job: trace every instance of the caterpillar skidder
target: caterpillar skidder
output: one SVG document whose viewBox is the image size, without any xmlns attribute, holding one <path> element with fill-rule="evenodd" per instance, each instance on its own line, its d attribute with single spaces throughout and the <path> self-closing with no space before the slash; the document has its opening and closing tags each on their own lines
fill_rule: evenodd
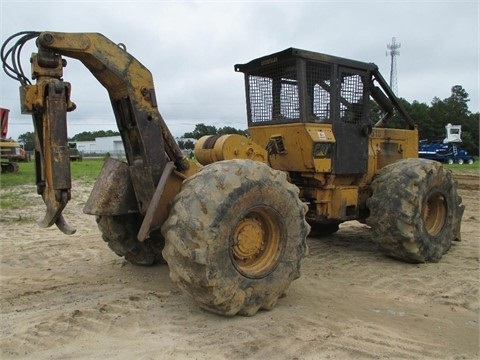
<svg viewBox="0 0 480 360">
<path fill-rule="evenodd" d="M 306 237 L 334 233 L 342 222 L 356 220 L 369 224 L 380 247 L 390 256 L 409 262 L 437 262 L 450 247 L 452 241 L 460 238 L 460 225 L 463 209 L 452 175 L 439 163 L 418 158 L 418 137 L 415 125 L 381 75 L 376 65 L 292 48 L 234 66 L 234 70 L 244 74 L 249 138 L 238 135 L 212 136 L 201 138 L 194 149 L 197 162 L 186 161 L 158 110 L 152 74 L 121 45 L 117 45 L 102 35 L 94 33 L 21 32 L 7 39 L 1 50 L 3 66 L 9 76 L 20 80 L 21 113 L 32 115 L 36 136 L 36 188 L 46 204 L 46 215 L 39 225 L 46 227 L 54 224 L 67 235 L 76 231 L 63 219 L 62 212 L 70 198 L 71 183 L 66 113 L 75 109 L 71 96 L 71 85 L 63 80 L 64 56 L 80 60 L 108 92 L 128 161 L 106 160 L 84 209 L 85 213 L 95 215 L 104 240 L 115 253 L 133 263 L 147 265 L 164 261 L 168 263 L 171 279 L 202 308 L 223 315 L 253 315 L 260 309 L 271 309 L 293 280 L 300 276 L 300 262 L 307 252 Z M 21 48 L 29 39 L 36 39 L 37 50 L 30 58 L 34 84 L 25 76 L 18 61 Z M 375 123 L 370 119 L 370 103 L 376 103 L 385 116 Z M 395 113 L 404 120 L 404 128 L 389 128 L 388 123 Z M 12 47 L 5 47 L 17 37 Z"/>
</svg>

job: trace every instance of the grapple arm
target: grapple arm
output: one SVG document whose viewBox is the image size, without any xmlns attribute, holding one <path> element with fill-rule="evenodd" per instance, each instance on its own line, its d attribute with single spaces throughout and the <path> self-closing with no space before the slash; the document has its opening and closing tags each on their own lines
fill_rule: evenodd
<svg viewBox="0 0 480 360">
<path fill-rule="evenodd" d="M 67 65 L 62 56 L 70 57 L 80 60 L 106 89 L 109 95 L 116 120 L 124 145 L 131 178 L 139 211 L 144 215 L 155 192 L 156 187 L 164 171 L 167 162 L 172 161 L 178 171 L 188 170 L 189 165 L 175 141 L 158 110 L 151 73 L 122 46 L 114 43 L 101 34 L 95 33 L 71 33 L 43 32 L 38 35 L 37 42 L 38 52 L 32 55 L 32 77 L 37 82 L 33 85 L 24 84 L 21 88 L 22 113 L 32 114 L 36 133 L 36 152 L 37 188 L 47 206 L 47 213 L 40 225 L 49 227 L 55 223 L 65 233 L 75 232 L 66 223 L 61 214 L 70 197 L 71 179 L 67 135 L 66 112 L 74 110 L 75 106 L 70 100 L 70 84 L 63 81 L 63 68 Z"/>
<path fill-rule="evenodd" d="M 67 234 L 72 234 L 76 231 L 68 225 L 62 216 L 62 212 L 71 196 L 71 182 L 67 133 L 66 112 L 74 109 L 75 105 L 70 100 L 70 84 L 62 81 L 62 72 L 63 62 L 59 56 L 45 50 L 39 50 L 39 52 L 32 55 L 31 61 L 32 65 L 32 77 L 37 80 L 36 85 L 25 85 L 20 88 L 22 114 L 32 114 L 35 131 L 35 155 L 37 192 L 41 195 L 47 207 L 46 216 L 38 224 L 44 228 L 56 224 L 60 230 Z"/>
</svg>

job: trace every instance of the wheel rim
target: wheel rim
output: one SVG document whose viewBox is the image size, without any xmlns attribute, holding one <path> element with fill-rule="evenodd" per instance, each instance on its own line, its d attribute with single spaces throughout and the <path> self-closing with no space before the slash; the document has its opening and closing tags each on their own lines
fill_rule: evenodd
<svg viewBox="0 0 480 360">
<path fill-rule="evenodd" d="M 279 215 L 271 209 L 267 208 L 257 208 L 247 212 L 236 225 L 232 231 L 230 251 L 231 260 L 237 270 L 243 275 L 250 278 L 261 278 L 266 276 L 274 270 L 278 263 L 283 248 L 284 242 L 280 230 Z"/>
<path fill-rule="evenodd" d="M 427 200 L 426 208 L 423 216 L 425 225 L 427 231 L 431 236 L 435 236 L 439 234 L 443 228 L 446 221 L 447 209 L 447 204 L 444 196 L 440 192 L 435 192 L 430 195 Z"/>
</svg>

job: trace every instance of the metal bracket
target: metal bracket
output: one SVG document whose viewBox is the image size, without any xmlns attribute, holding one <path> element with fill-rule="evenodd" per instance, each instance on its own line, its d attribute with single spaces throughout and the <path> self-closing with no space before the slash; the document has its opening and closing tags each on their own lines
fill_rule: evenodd
<svg viewBox="0 0 480 360">
<path fill-rule="evenodd" d="M 140 242 L 143 242 L 149 235 L 151 231 L 159 228 L 165 220 L 163 215 L 162 217 L 162 211 L 166 206 L 161 206 L 160 201 L 164 191 L 166 183 L 172 172 L 175 166 L 173 162 L 168 162 L 158 183 L 154 194 L 150 202 L 137 237 Z"/>
</svg>

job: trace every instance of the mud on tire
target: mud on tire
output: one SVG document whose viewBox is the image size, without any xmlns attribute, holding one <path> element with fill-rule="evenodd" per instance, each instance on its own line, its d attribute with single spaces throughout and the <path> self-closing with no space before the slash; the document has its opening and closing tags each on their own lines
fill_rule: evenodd
<svg viewBox="0 0 480 360">
<path fill-rule="evenodd" d="M 150 233 L 150 237 L 143 242 L 138 241 L 137 236 L 138 231 L 141 225 L 142 219 L 139 214 L 127 214 L 129 215 L 107 216 L 96 216 L 97 224 L 102 234 L 102 238 L 108 244 L 109 248 L 119 256 L 136 265 L 142 265 L 147 266 L 159 263 L 165 262 L 161 253 L 164 245 L 164 240 L 159 230 Z"/>
<path fill-rule="evenodd" d="M 439 261 L 443 254 L 449 250 L 452 241 L 456 239 L 460 240 L 460 226 L 464 208 L 461 204 L 461 198 L 457 193 L 457 184 L 453 179 L 451 172 L 443 168 L 442 163 L 423 159 L 404 159 L 382 168 L 379 175 L 372 183 L 373 196 L 367 200 L 367 205 L 370 211 L 370 215 L 366 223 L 371 226 L 375 235 L 375 240 L 387 255 L 412 263 Z"/>
<path fill-rule="evenodd" d="M 271 309 L 293 280 L 300 276 L 300 262 L 307 252 L 306 238 L 309 232 L 309 226 L 305 220 L 306 206 L 298 198 L 298 188 L 288 182 L 284 173 L 272 169 L 263 163 L 247 160 L 231 160 L 218 162 L 204 167 L 195 175 L 184 181 L 181 192 L 175 197 L 169 217 L 161 229 L 166 241 L 163 254 L 169 266 L 171 279 L 202 308 L 223 315 L 253 315 L 260 309 Z"/>
</svg>

